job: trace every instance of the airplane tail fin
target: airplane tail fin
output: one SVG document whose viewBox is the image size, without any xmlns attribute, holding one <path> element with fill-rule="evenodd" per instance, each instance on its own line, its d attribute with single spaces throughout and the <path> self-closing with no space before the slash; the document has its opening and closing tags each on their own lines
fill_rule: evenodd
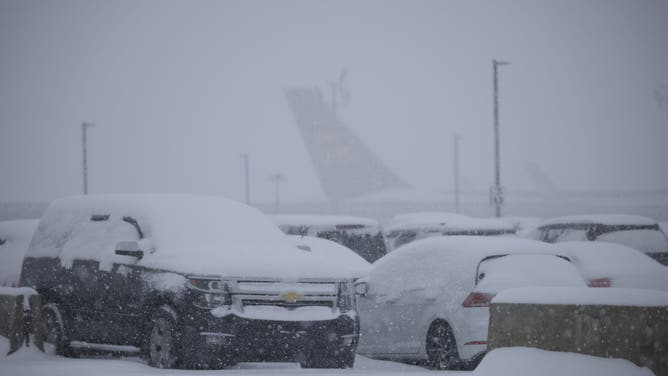
<svg viewBox="0 0 668 376">
<path fill-rule="evenodd" d="M 285 90 L 285 94 L 314 167 L 324 192 L 331 201 L 338 201 L 390 189 L 411 187 L 403 179 L 396 174 L 361 140 L 357 134 L 342 122 L 335 111 L 336 107 L 327 104 L 321 91 L 317 88 L 292 88 Z"/>
</svg>

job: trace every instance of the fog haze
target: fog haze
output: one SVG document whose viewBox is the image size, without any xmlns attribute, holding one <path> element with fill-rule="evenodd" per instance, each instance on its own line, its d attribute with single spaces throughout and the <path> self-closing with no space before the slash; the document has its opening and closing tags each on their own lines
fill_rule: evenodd
<svg viewBox="0 0 668 376">
<path fill-rule="evenodd" d="M 89 129 L 89 192 L 177 192 L 221 195 L 240 200 L 244 197 L 242 152 L 251 155 L 252 200 L 268 202 L 273 199 L 272 173 L 285 173 L 282 194 L 285 201 L 321 201 L 326 200 L 283 94 L 286 87 L 320 85 L 325 93 L 344 67 L 350 70 L 345 85 L 351 94 L 351 104 L 340 109 L 340 116 L 394 171 L 420 190 L 437 191 L 452 188 L 452 135 L 460 134 L 460 167 L 464 188 L 486 190 L 493 181 L 492 136 L 492 58 L 511 61 L 499 71 L 502 181 L 509 189 L 533 189 L 524 161 L 535 162 L 561 188 L 591 190 L 637 190 L 668 189 L 668 147 L 668 112 L 655 101 L 654 90 L 668 82 L 668 3 L 663 1 L 279 1 L 50 1 L 0 1 L 0 201 L 45 200 L 81 193 L 81 123 L 86 120 L 96 125 Z"/>
</svg>

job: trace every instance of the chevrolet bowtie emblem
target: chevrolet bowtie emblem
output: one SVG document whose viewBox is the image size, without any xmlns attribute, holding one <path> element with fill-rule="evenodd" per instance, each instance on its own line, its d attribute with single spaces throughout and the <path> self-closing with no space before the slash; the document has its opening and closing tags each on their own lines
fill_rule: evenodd
<svg viewBox="0 0 668 376">
<path fill-rule="evenodd" d="M 281 298 L 282 299 L 290 303 L 294 303 L 299 300 L 302 296 L 301 294 L 294 292 L 286 292 L 280 296 Z"/>
</svg>

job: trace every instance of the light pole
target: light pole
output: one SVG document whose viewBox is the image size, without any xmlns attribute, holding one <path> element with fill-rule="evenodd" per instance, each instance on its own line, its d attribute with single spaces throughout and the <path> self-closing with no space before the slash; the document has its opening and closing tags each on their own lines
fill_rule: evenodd
<svg viewBox="0 0 668 376">
<path fill-rule="evenodd" d="M 461 140 L 461 136 L 455 134 L 453 138 L 454 154 L 454 185 L 455 207 L 455 213 L 459 213 L 459 179 L 458 156 L 458 142 Z"/>
<path fill-rule="evenodd" d="M 245 154 L 241 154 L 241 158 L 244 160 L 245 180 L 245 203 L 250 206 L 250 189 L 249 168 L 250 170 L 249 161 L 249 154 L 247 153 L 243 153 Z"/>
<path fill-rule="evenodd" d="M 275 213 L 278 213 L 280 208 L 280 183 L 285 180 L 285 177 L 283 173 L 277 173 L 270 175 L 269 179 L 274 182 L 274 188 L 275 210 L 274 208 Z"/>
<path fill-rule="evenodd" d="M 495 217 L 501 217 L 501 207 L 504 201 L 503 192 L 500 180 L 500 168 L 499 145 L 499 114 L 498 91 L 498 66 L 511 64 L 509 62 L 494 60 L 493 61 L 493 86 L 494 94 L 493 92 L 494 106 L 494 136 L 495 178 L 494 185 L 491 190 L 492 200 L 495 206 Z"/>
<path fill-rule="evenodd" d="M 95 126 L 94 124 L 86 122 L 82 122 L 82 151 L 83 153 L 82 158 L 83 188 L 83 194 L 86 195 L 88 194 L 88 177 L 87 154 L 87 128 Z"/>
</svg>

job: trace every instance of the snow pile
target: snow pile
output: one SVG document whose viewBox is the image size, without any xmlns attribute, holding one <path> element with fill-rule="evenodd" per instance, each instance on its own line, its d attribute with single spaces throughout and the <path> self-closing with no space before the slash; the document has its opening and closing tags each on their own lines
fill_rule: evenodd
<svg viewBox="0 0 668 376">
<path fill-rule="evenodd" d="M 34 360 L 43 360 L 48 358 L 48 356 L 33 345 L 29 347 L 22 346 L 15 352 L 8 356 L 10 349 L 10 343 L 9 339 L 3 336 L 0 336 L 0 363 L 7 362 L 22 362 Z M 13 373 L 7 373 L 7 375 L 11 375 Z M 3 374 L 1 370 L 0 369 L 0 374 Z"/>
<path fill-rule="evenodd" d="M 69 268 L 75 259 L 97 260 L 101 270 L 109 270 L 114 262 L 134 263 L 132 257 L 115 255 L 115 245 L 120 241 L 138 241 L 142 235 L 149 240 L 142 243 L 151 245 L 144 250 L 144 257 L 135 265 L 185 273 L 231 276 L 291 278 L 326 277 L 351 277 L 337 267 L 321 263 L 317 257 L 296 247 L 267 217 L 254 208 L 224 198 L 185 195 L 157 194 L 153 195 L 96 195 L 73 197 L 56 200 L 46 211 L 28 251 L 29 256 L 60 257 L 62 265 Z M 132 221 L 136 221 L 139 228 L 133 226 Z"/>
<path fill-rule="evenodd" d="M 652 290 L 619 288 L 594 288 L 560 287 L 523 287 L 503 290 L 493 299 L 492 303 L 538 304 L 561 305 L 602 305 L 648 307 L 668 307 L 668 292 Z"/>
<path fill-rule="evenodd" d="M 562 242 L 555 245 L 568 255 L 587 280 L 606 278 L 610 278 L 612 287 L 634 288 L 645 289 L 668 290 L 668 269 L 643 253 L 624 245 L 605 242 Z"/>
<path fill-rule="evenodd" d="M 472 374 L 474 376 L 567 376 L 653 376 L 653 372 L 647 368 L 641 368 L 626 360 L 604 358 L 572 353 L 553 352 L 530 348 L 515 347 L 513 348 L 501 348 L 493 350 L 487 354 L 480 364 Z"/>
<path fill-rule="evenodd" d="M 0 222 L 0 286 L 14 286 L 18 285 L 23 259 L 38 223 L 38 220 L 13 220 L 11 221 L 4 221 Z"/>
<path fill-rule="evenodd" d="M 350 249 L 338 243 L 332 241 L 314 237 L 306 236 L 289 236 L 298 246 L 306 246 L 321 263 L 333 266 L 335 265 L 344 270 L 345 270 L 356 278 L 361 278 L 367 275 L 371 268 L 371 264 L 356 253 Z"/>
<path fill-rule="evenodd" d="M 478 277 L 483 276 L 476 287 L 476 291 L 487 293 L 497 293 L 502 290 L 509 288 L 536 286 L 554 286 L 587 287 L 578 270 L 569 262 L 559 257 L 550 255 L 510 255 L 488 260 L 480 263 Z"/>
</svg>

